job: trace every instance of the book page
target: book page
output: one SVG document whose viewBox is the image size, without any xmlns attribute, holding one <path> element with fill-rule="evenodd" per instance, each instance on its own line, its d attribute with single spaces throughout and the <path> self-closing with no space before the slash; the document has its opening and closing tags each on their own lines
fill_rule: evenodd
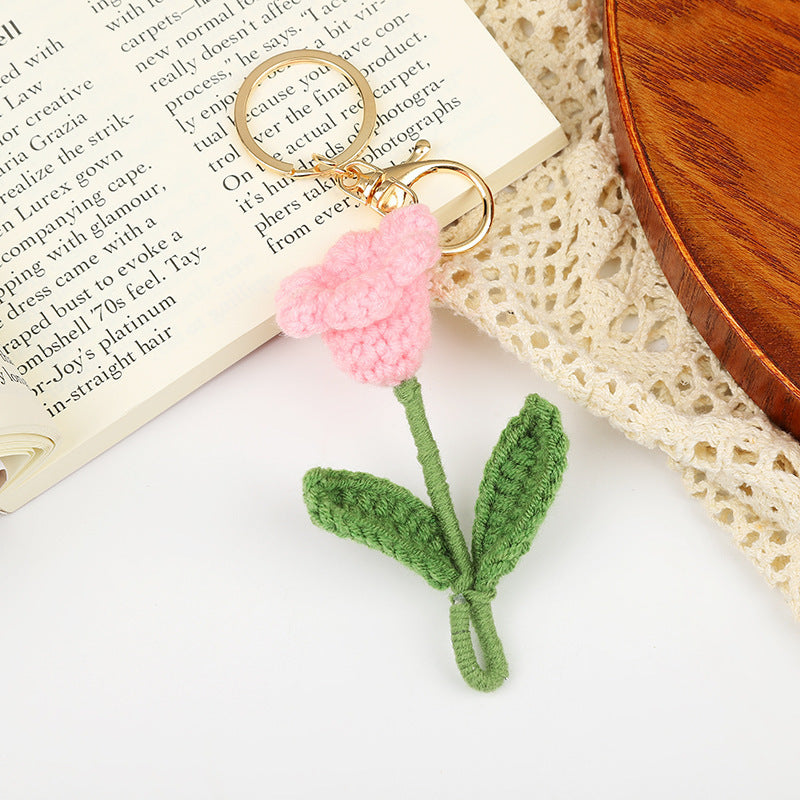
<svg viewBox="0 0 800 800">
<path fill-rule="evenodd" d="M 49 6 L 46 14 L 26 0 L 6 0 L 0 21 L 0 349 L 15 365 L 62 438 L 59 454 L 45 472 L 0 501 L 4 508 L 28 499 L 274 334 L 273 292 L 286 273 L 315 262 L 346 229 L 374 227 L 379 218 L 324 180 L 297 181 L 265 172 L 241 147 L 231 120 L 237 89 L 249 71 L 263 59 L 290 48 L 326 49 L 344 56 L 367 75 L 378 102 L 378 129 L 365 157 L 384 164 L 405 160 L 417 139 L 430 138 L 438 157 L 465 161 L 499 187 L 563 145 L 561 128 L 461 0 L 339 0 L 335 2 L 228 0 L 69 0 Z M 251 103 L 252 130 L 277 156 L 293 160 L 342 150 L 360 118 L 358 95 L 335 73 L 302 65 L 265 80 Z M 429 177 L 420 197 L 447 220 L 464 210 L 464 186 Z"/>
</svg>

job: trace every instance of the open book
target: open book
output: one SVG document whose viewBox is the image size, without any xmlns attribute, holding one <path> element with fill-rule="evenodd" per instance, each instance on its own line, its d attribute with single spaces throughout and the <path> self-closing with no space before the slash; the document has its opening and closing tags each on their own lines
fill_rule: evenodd
<svg viewBox="0 0 800 800">
<path fill-rule="evenodd" d="M 365 157 L 383 166 L 406 159 L 418 138 L 430 139 L 435 156 L 468 163 L 497 191 L 561 148 L 565 140 L 559 125 L 462 0 L 270 0 L 69 0 L 48 4 L 47 13 L 29 0 L 4 0 L 0 24 L 0 510 L 12 511 L 128 434 L 275 334 L 273 294 L 284 275 L 318 260 L 343 231 L 375 226 L 380 218 L 322 179 L 297 181 L 264 172 L 240 145 L 231 118 L 241 80 L 262 60 L 285 49 L 324 49 L 343 56 L 364 72 L 378 99 L 378 128 Z M 264 148 L 288 160 L 340 151 L 352 131 L 352 116 L 358 97 L 337 73 L 308 66 L 291 67 L 265 81 L 251 101 L 251 130 Z M 436 176 L 419 185 L 421 198 L 445 224 L 466 210 L 470 202 L 461 182 Z"/>
</svg>

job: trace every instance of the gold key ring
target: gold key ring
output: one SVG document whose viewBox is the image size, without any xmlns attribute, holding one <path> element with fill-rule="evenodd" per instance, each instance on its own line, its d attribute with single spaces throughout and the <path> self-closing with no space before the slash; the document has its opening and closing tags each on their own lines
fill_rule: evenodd
<svg viewBox="0 0 800 800">
<path fill-rule="evenodd" d="M 247 109 L 251 94 L 268 76 L 286 67 L 300 63 L 318 64 L 334 69 L 350 80 L 359 91 L 364 107 L 362 124 L 355 140 L 341 153 L 329 161 L 335 167 L 340 167 L 356 159 L 365 149 L 374 131 L 377 120 L 377 111 L 375 99 L 371 89 L 363 74 L 341 57 L 328 52 L 303 49 L 276 55 L 257 66 L 246 78 L 238 93 L 234 108 L 234 123 L 239 136 L 246 147 L 255 158 L 266 167 L 294 178 L 320 177 L 321 170 L 317 167 L 302 169 L 276 158 L 265 151 L 253 137 L 247 124 Z"/>
<path fill-rule="evenodd" d="M 495 211 L 494 197 L 489 186 L 477 172 L 459 162 L 425 158 L 431 147 L 427 140 L 419 140 L 407 161 L 385 169 L 359 158 L 367 146 L 377 124 L 377 108 L 374 95 L 364 75 L 347 61 L 334 54 L 323 51 L 305 49 L 290 51 L 274 56 L 259 65 L 248 75 L 238 93 L 234 108 L 234 123 L 242 142 L 254 158 L 265 167 L 292 178 L 332 177 L 344 192 L 384 215 L 396 209 L 420 201 L 412 185 L 422 178 L 440 171 L 455 173 L 467 179 L 477 191 L 482 203 L 482 217 L 476 230 L 464 240 L 441 247 L 445 255 L 463 252 L 472 248 L 486 236 L 491 226 Z M 281 69 L 297 63 L 319 64 L 334 69 L 350 80 L 360 93 L 363 104 L 363 120 L 354 141 L 333 159 L 314 155 L 314 167 L 298 168 L 267 153 L 254 138 L 247 125 L 247 110 L 251 93 L 265 78 Z"/>
</svg>

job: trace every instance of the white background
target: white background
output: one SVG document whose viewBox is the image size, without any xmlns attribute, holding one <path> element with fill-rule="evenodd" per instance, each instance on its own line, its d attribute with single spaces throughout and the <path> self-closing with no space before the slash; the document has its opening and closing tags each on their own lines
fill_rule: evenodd
<svg viewBox="0 0 800 800">
<path fill-rule="evenodd" d="M 390 390 L 361 386 L 335 370 L 319 340 L 274 340 L 53 489 L 0 523 L 0 796 L 1 800 L 292 798 L 705 798 L 797 798 L 800 721 L 800 629 L 786 604 L 683 488 L 661 454 L 642 449 L 576 405 L 463 321 L 437 311 L 433 343 L 419 376 L 462 523 L 469 526 L 482 467 L 501 429 L 532 390 L 560 405 L 572 448 L 563 487 L 529 554 L 500 584 L 494 612 L 510 663 L 511 678 L 496 694 L 481 695 L 464 686 L 449 651 L 448 598 L 390 559 L 312 527 L 301 502 L 300 482 L 306 467 L 321 465 L 371 471 L 423 492 L 422 479 L 402 413 Z"/>
</svg>

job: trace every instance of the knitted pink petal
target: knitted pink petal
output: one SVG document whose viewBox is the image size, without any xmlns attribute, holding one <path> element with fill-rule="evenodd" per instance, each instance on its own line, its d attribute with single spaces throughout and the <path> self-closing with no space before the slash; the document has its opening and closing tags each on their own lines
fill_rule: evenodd
<svg viewBox="0 0 800 800">
<path fill-rule="evenodd" d="M 324 321 L 327 328 L 337 330 L 367 326 L 391 314 L 397 304 L 403 285 L 417 278 L 433 266 L 440 256 L 438 244 L 439 229 L 436 220 L 424 206 L 410 206 L 393 212 L 382 219 L 379 230 L 347 234 L 328 252 L 323 263 L 326 287 L 335 285 L 325 301 Z"/>
<path fill-rule="evenodd" d="M 391 272 L 396 282 L 402 284 L 407 283 L 435 265 L 441 255 L 439 244 L 440 231 L 438 223 L 427 207 L 419 204 L 399 209 L 384 217 L 379 228 L 379 243 L 385 250 L 386 269 Z"/>
<path fill-rule="evenodd" d="M 363 274 L 373 268 L 378 247 L 377 239 L 378 235 L 376 229 L 367 231 L 352 231 L 345 234 L 330 248 L 323 261 L 321 274 L 323 283 L 329 288 L 333 288 L 345 281 Z"/>
<path fill-rule="evenodd" d="M 301 337 L 323 333 L 326 328 L 324 316 L 327 300 L 321 281 L 323 274 L 322 265 L 301 270 L 289 276 L 282 281 L 276 294 L 276 319 L 282 330 L 290 336 Z"/>
<path fill-rule="evenodd" d="M 428 272 L 440 256 L 438 223 L 426 207 L 415 205 L 393 211 L 383 218 L 377 230 L 347 233 L 333 246 L 320 265 L 301 271 L 283 282 L 277 296 L 278 322 L 285 332 L 294 337 L 322 333 L 338 365 L 361 381 L 386 385 L 396 385 L 412 376 L 420 365 L 422 353 L 430 338 L 430 315 L 428 289 Z"/>
<path fill-rule="evenodd" d="M 404 289 L 395 313 L 369 326 L 340 331 L 329 331 L 323 334 L 323 339 L 329 347 L 337 365 L 360 381 L 377 385 L 394 386 L 413 376 L 420 367 L 423 352 L 430 340 L 431 319 L 427 275 Z"/>
<path fill-rule="evenodd" d="M 374 270 L 346 281 L 329 292 L 324 316 L 325 324 L 329 329 L 340 330 L 361 327 L 371 324 L 392 314 L 402 294 L 402 287 L 398 287 L 389 273 L 381 268 L 382 264 L 373 264 Z"/>
<path fill-rule="evenodd" d="M 403 238 L 425 237 L 434 241 L 438 240 L 439 232 L 438 223 L 426 205 L 414 204 L 397 209 L 384 217 L 378 229 L 381 240 L 387 240 Z"/>
</svg>

